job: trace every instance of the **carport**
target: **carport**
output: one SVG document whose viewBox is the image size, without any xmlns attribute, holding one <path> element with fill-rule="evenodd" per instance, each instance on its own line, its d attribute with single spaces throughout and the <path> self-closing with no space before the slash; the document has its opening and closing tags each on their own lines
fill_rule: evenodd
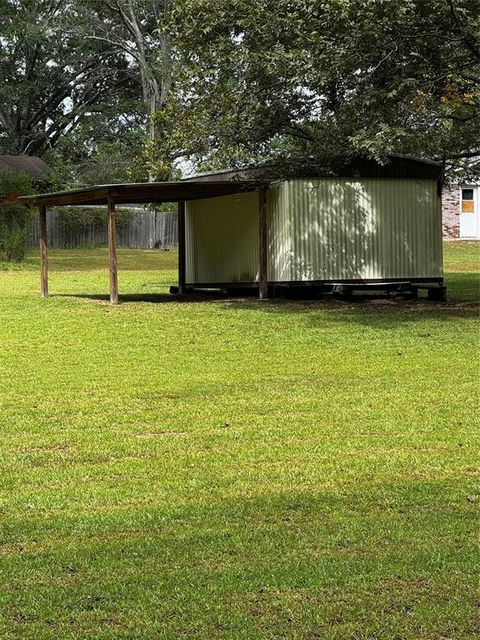
<svg viewBox="0 0 480 640">
<path fill-rule="evenodd" d="M 259 298 L 267 298 L 267 219 L 266 200 L 267 182 L 257 180 L 221 180 L 211 181 L 189 181 L 120 184 L 104 185 L 66 191 L 28 196 L 19 199 L 27 205 L 38 208 L 39 215 L 41 282 L 41 294 L 45 299 L 48 295 L 47 207 L 63 206 L 106 205 L 108 212 L 108 231 L 110 302 L 115 305 L 119 303 L 116 219 L 116 205 L 135 204 L 158 204 L 170 202 L 178 202 L 178 230 L 179 242 L 178 285 L 179 293 L 185 292 L 185 202 L 238 194 L 254 191 L 259 191 L 258 219 L 259 237 L 258 266 L 259 270 Z"/>
</svg>

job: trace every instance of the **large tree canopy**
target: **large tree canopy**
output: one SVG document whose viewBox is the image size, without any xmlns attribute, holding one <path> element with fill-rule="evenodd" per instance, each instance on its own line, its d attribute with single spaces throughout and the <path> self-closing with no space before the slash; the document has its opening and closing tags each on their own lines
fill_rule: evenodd
<svg viewBox="0 0 480 640">
<path fill-rule="evenodd" d="M 1 36 L 0 73 L 2 80 L 0 87 L 0 144 L 3 151 L 18 154 L 26 153 L 43 155 L 47 149 L 54 147 L 62 137 L 72 132 L 87 120 L 99 115 L 105 118 L 116 118 L 122 110 L 121 104 L 131 93 L 135 84 L 128 70 L 128 62 L 117 50 L 100 41 L 86 40 L 77 29 L 72 28 L 80 16 L 78 3 L 53 0 L 0 0 L 0 32 Z"/>
<path fill-rule="evenodd" d="M 195 166 L 218 167 L 272 159 L 313 157 L 326 163 L 333 156 L 357 153 L 380 158 L 391 152 L 411 153 L 444 161 L 447 173 L 480 174 L 480 90 L 480 2 L 474 0 L 208 0 L 0 0 L 0 153 L 35 153 L 50 161 L 60 159 L 65 175 L 86 182 L 167 177 L 176 163 L 189 158 Z"/>
<path fill-rule="evenodd" d="M 149 142 L 154 142 L 157 136 L 154 114 L 166 106 L 172 79 L 171 47 L 170 38 L 164 27 L 166 14 L 173 0 L 106 0 L 100 3 L 95 0 L 79 0 L 78 4 L 83 7 L 81 25 L 79 29 L 85 40 L 103 43 L 128 59 L 130 71 L 138 81 L 139 87 L 137 98 L 143 102 L 143 110 L 145 115 Z"/>
<path fill-rule="evenodd" d="M 380 158 L 391 152 L 412 153 L 444 161 L 447 171 L 460 170 L 478 174 L 480 154 L 479 136 L 480 126 L 480 2 L 474 0 L 297 0 L 182 0 L 174 4 L 172 31 L 179 57 L 176 99 L 158 118 L 166 133 L 160 151 L 173 157 L 186 153 L 198 162 L 215 166 L 261 158 L 290 156 L 327 158 L 333 155 L 359 153 Z"/>
</svg>

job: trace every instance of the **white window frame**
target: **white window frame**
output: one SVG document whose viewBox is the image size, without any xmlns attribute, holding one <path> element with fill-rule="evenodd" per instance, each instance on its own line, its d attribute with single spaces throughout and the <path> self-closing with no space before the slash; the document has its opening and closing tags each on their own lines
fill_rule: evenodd
<svg viewBox="0 0 480 640">
<path fill-rule="evenodd" d="M 463 198 L 463 190 L 473 190 L 473 215 L 478 213 L 478 185 L 462 185 L 460 188 L 460 214 L 468 215 L 468 213 L 464 212 L 462 207 L 464 199 Z M 465 201 L 470 202 L 470 199 Z"/>
</svg>

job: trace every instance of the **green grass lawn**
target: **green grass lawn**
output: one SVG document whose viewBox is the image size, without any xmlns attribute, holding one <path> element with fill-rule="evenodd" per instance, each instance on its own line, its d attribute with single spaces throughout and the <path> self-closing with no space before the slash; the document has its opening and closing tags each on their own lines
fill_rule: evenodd
<svg viewBox="0 0 480 640">
<path fill-rule="evenodd" d="M 476 473 L 478 457 L 478 333 L 477 316 L 479 243 L 447 243 L 445 253 L 449 303 L 374 301 L 368 303 L 231 300 L 181 301 L 167 295 L 168 286 L 176 281 L 175 252 L 119 251 L 119 287 L 125 303 L 113 308 L 102 297 L 108 290 L 106 250 L 51 252 L 50 299 L 39 300 L 38 259 L 33 255 L 23 267 L 0 271 L 0 639 L 149 639 L 461 640 L 478 638 L 475 611 L 479 492 Z"/>
</svg>

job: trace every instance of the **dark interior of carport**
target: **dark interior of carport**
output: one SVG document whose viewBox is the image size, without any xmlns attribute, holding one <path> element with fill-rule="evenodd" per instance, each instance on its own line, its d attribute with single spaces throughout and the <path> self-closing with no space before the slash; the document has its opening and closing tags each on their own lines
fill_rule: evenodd
<svg viewBox="0 0 480 640">
<path fill-rule="evenodd" d="M 185 287 L 185 201 L 217 197 L 258 190 L 260 196 L 258 209 L 259 223 L 259 298 L 267 298 L 267 223 L 266 192 L 269 185 L 264 181 L 245 180 L 211 181 L 187 181 L 105 185 L 73 190 L 22 197 L 22 201 L 29 206 L 38 207 L 39 215 L 40 256 L 41 272 L 41 297 L 48 297 L 47 208 L 58 206 L 106 205 L 108 212 L 109 278 L 110 282 L 110 303 L 115 304 L 119 302 L 116 224 L 116 205 L 137 204 L 158 204 L 170 202 L 178 203 L 178 234 L 179 242 L 178 287 L 179 293 L 184 293 Z"/>
</svg>

